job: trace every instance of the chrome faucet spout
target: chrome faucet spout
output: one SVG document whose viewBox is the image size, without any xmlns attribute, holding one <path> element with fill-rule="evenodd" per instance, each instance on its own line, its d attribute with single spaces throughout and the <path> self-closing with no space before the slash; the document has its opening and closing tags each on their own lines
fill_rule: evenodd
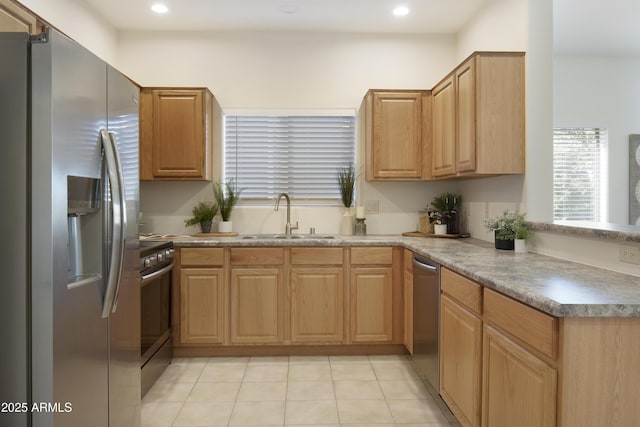
<svg viewBox="0 0 640 427">
<path fill-rule="evenodd" d="M 274 211 L 278 211 L 281 198 L 284 197 L 286 201 L 287 205 L 287 214 L 285 230 L 285 235 L 290 235 L 292 230 L 298 229 L 298 222 L 296 222 L 295 226 L 292 226 L 290 222 L 290 207 L 291 205 L 289 196 L 285 193 L 281 193 L 277 196 Z"/>
</svg>

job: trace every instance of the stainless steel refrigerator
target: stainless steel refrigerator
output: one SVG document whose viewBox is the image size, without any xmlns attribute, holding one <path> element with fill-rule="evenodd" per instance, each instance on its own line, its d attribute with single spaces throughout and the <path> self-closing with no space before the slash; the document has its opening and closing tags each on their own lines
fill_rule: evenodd
<svg viewBox="0 0 640 427">
<path fill-rule="evenodd" d="M 140 425 L 140 314 L 138 217 L 139 191 L 138 158 L 138 88 L 120 73 L 63 34 L 49 30 L 37 38 L 18 33 L 0 33 L 0 192 L 1 228 L 4 241 L 0 255 L 0 419 L 1 426 L 108 427 L 135 427 Z"/>
</svg>

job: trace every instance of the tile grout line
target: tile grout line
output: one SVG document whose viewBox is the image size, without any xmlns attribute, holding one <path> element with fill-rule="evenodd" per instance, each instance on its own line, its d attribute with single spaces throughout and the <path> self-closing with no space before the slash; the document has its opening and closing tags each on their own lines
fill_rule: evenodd
<svg viewBox="0 0 640 427">
<path fill-rule="evenodd" d="M 382 387 L 380 383 L 380 379 L 379 379 L 370 357 L 370 355 L 369 354 L 368 358 L 371 365 L 374 376 L 376 379 L 377 384 L 384 399 L 385 403 L 386 406 L 392 419 L 394 425 L 398 424 L 394 416 L 386 396 Z"/>
</svg>

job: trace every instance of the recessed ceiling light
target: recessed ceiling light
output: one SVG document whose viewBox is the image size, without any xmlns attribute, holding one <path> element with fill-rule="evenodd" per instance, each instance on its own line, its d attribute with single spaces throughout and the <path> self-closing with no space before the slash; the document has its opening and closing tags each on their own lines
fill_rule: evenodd
<svg viewBox="0 0 640 427">
<path fill-rule="evenodd" d="M 404 16 L 408 14 L 409 12 L 409 8 L 405 6 L 398 6 L 393 10 L 393 14 L 396 16 Z"/>
<path fill-rule="evenodd" d="M 159 14 L 163 14 L 168 12 L 169 9 L 168 8 L 165 4 L 159 3 L 157 3 L 152 5 L 151 10 Z"/>
</svg>

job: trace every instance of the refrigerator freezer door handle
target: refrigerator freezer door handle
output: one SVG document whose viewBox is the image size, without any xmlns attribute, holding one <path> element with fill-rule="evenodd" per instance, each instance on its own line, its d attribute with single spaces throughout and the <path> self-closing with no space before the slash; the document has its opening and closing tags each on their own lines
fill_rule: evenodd
<svg viewBox="0 0 640 427">
<path fill-rule="evenodd" d="M 114 134 L 103 129 L 100 134 L 106 161 L 107 169 L 112 201 L 112 243 L 107 276 L 107 284 L 103 302 L 102 313 L 103 318 L 109 317 L 110 313 L 115 311 L 116 307 L 119 288 L 120 278 L 122 274 L 126 234 L 126 212 L 124 188 L 124 182 L 117 145 Z"/>
</svg>

